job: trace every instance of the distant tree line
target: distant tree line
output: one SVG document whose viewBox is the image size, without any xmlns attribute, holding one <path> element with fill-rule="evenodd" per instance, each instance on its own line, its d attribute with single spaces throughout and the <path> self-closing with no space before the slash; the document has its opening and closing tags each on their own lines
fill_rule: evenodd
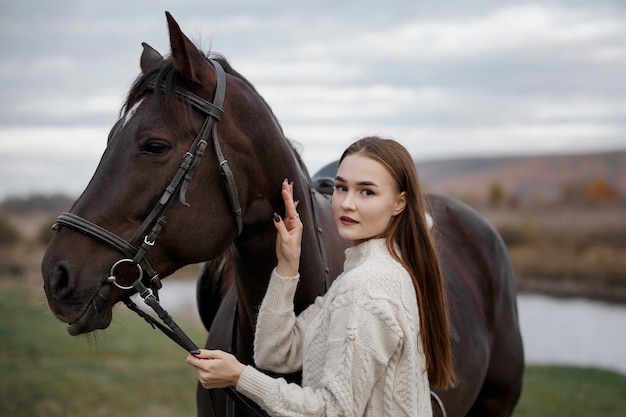
<svg viewBox="0 0 626 417">
<path fill-rule="evenodd" d="M 21 238 L 20 234 L 16 227 L 10 222 L 6 216 L 0 213 L 0 247 L 5 246 L 11 245 L 18 242 Z"/>
<path fill-rule="evenodd" d="M 57 194 L 53 195 L 34 195 L 26 197 L 9 197 L 0 203 L 0 248 L 12 245 L 20 242 L 23 238 L 18 229 L 10 220 L 10 215 L 27 215 L 37 213 L 49 213 L 51 220 L 56 218 L 59 213 L 69 211 L 72 204 L 75 199 L 62 194 Z M 44 244 L 48 242 L 52 235 L 52 231 L 48 223 L 38 234 L 37 241 Z"/>
<path fill-rule="evenodd" d="M 624 198 L 617 187 L 605 179 L 595 179 L 590 181 L 574 183 L 566 183 L 561 188 L 561 201 L 566 202 L 595 203 L 610 203 L 623 201 Z"/>
<path fill-rule="evenodd" d="M 550 201 L 560 203 L 590 205 L 622 203 L 626 201 L 625 196 L 621 193 L 619 188 L 604 178 L 600 178 L 586 181 L 568 182 L 561 185 L 559 195 L 556 201 Z M 513 193 L 507 192 L 503 186 L 498 182 L 493 182 L 490 186 L 487 195 L 487 204 L 493 207 L 504 206 L 515 207 L 520 204 L 520 198 Z M 541 202 L 536 200 L 532 202 Z"/>
</svg>

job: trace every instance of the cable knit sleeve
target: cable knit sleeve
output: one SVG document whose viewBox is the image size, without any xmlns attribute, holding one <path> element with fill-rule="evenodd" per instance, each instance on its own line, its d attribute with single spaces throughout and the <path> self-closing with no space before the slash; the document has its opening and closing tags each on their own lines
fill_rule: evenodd
<svg viewBox="0 0 626 417">
<path fill-rule="evenodd" d="M 304 387 L 294 384 L 289 384 L 283 379 L 274 379 L 250 367 L 246 368 L 239 379 L 237 390 L 254 400 L 273 416 L 353 416 L 362 415 L 372 395 L 372 389 L 384 374 L 393 356 L 398 354 L 402 341 L 402 332 L 393 312 L 394 307 L 386 300 L 371 300 L 358 291 L 349 291 L 338 296 L 327 306 L 329 323 L 327 339 L 317 342 L 324 345 L 325 355 L 321 355 L 319 364 L 312 363 L 311 366 L 320 366 L 323 374 L 318 387 Z M 385 381 L 383 398 L 387 401 L 392 401 L 394 380 Z M 308 349 L 317 350 L 314 342 Z"/>
<path fill-rule="evenodd" d="M 308 325 L 320 309 L 321 303 L 321 297 L 296 317 L 294 311 L 293 300 L 297 285 L 299 276 L 291 277 L 284 277 L 276 273 L 275 268 L 272 273 L 268 287 L 260 308 L 255 332 L 254 351 L 254 359 L 257 366 L 263 369 L 279 373 L 288 373 L 297 371 L 302 368 L 302 341 Z"/>
</svg>

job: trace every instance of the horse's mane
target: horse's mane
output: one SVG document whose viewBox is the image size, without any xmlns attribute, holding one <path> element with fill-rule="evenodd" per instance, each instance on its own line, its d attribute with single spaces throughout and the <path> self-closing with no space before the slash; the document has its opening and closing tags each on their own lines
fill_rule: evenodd
<svg viewBox="0 0 626 417">
<path fill-rule="evenodd" d="M 207 58 L 213 59 L 219 62 L 227 73 L 239 79 L 247 85 L 259 98 L 264 104 L 272 116 L 284 137 L 290 148 L 301 169 L 309 181 L 310 183 L 310 175 L 302 158 L 300 150 L 296 149 L 295 142 L 292 140 L 284 136 L 284 132 L 278 119 L 269 105 L 252 84 L 243 76 L 234 69 L 227 60 L 226 58 L 219 54 L 214 54 Z"/>
</svg>

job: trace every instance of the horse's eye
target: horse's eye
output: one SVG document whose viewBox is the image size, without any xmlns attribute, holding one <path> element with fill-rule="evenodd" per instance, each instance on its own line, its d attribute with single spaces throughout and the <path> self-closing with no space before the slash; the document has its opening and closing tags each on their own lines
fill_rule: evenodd
<svg viewBox="0 0 626 417">
<path fill-rule="evenodd" d="M 163 155 L 170 150 L 170 146 L 164 142 L 156 141 L 150 141 L 140 146 L 140 152 L 143 154 L 157 156 Z"/>
</svg>

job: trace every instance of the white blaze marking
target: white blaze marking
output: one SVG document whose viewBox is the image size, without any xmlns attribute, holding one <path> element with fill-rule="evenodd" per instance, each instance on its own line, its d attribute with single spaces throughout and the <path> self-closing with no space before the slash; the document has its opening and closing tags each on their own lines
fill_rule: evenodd
<svg viewBox="0 0 626 417">
<path fill-rule="evenodd" d="M 143 102 L 143 98 L 137 102 L 125 113 L 124 117 L 124 121 L 121 127 L 122 128 L 126 126 L 126 125 L 132 118 L 135 114 L 138 108 L 141 104 Z"/>
</svg>

